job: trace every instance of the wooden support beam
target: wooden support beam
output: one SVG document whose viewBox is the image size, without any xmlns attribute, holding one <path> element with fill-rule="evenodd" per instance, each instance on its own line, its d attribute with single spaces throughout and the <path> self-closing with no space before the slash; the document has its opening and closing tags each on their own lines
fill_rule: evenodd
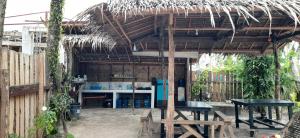
<svg viewBox="0 0 300 138">
<path fill-rule="evenodd" d="M 191 76 L 190 78 L 191 74 L 191 68 L 189 67 L 191 67 L 190 63 L 190 59 L 188 57 L 186 63 L 186 69 L 187 67 L 186 72 L 186 97 L 187 95 L 186 99 L 187 101 L 192 99 L 190 99 L 191 97 Z"/>
<path fill-rule="evenodd" d="M 181 27 L 183 28 L 177 27 L 172 29 L 175 31 L 190 31 L 192 30 L 197 31 L 195 30 L 202 31 L 230 31 L 234 30 L 232 28 L 224 27 L 214 27 L 216 28 L 210 27 L 201 27 L 187 28 Z M 236 29 L 236 30 L 251 31 L 258 31 L 262 30 L 267 31 L 270 29 L 270 27 L 241 27 L 241 29 L 237 28 Z M 294 30 L 294 27 L 292 26 L 283 26 L 281 27 L 271 27 L 271 31 L 272 30 L 276 31 L 285 30 Z M 299 31 L 300 29 L 300 27 L 298 27 L 297 26 L 296 31 Z"/>
<path fill-rule="evenodd" d="M 103 14 L 103 16 L 105 19 L 110 25 L 113 29 L 119 36 L 121 39 L 125 41 L 123 37 L 122 38 L 122 34 L 118 31 L 113 23 L 108 17 L 106 14 Z M 99 11 L 95 13 L 100 13 L 100 11 Z M 99 18 L 100 18 L 100 17 L 99 16 Z"/>
<path fill-rule="evenodd" d="M 174 57 L 175 49 L 173 37 L 174 33 L 173 35 L 174 28 L 173 30 L 173 14 L 169 14 L 168 32 L 169 42 L 169 55 L 168 60 L 169 64 L 168 69 L 168 84 L 169 88 L 168 95 L 168 99 L 167 114 L 166 135 L 167 138 L 173 138 L 174 136 L 174 127 L 173 123 L 174 113 L 174 76 Z"/>
<path fill-rule="evenodd" d="M 117 19 L 114 19 L 114 20 L 117 24 L 122 33 L 125 37 L 127 39 L 129 47 L 132 48 L 131 45 L 132 47 L 132 42 L 130 38 L 128 36 L 120 23 Z"/>
<path fill-rule="evenodd" d="M 273 52 L 274 56 L 275 68 L 275 99 L 280 100 L 281 95 L 280 92 L 280 65 L 278 57 L 278 50 L 275 43 L 273 41 Z M 280 120 L 281 118 L 280 111 L 279 113 L 279 108 L 276 108 L 276 116 L 277 120 Z"/>
<path fill-rule="evenodd" d="M 1 99 L 0 104 L 1 108 L 0 117 L 0 136 L 1 138 L 5 138 L 8 137 L 8 130 L 9 108 L 9 73 L 8 69 L 0 69 L 0 91 Z"/>
<path fill-rule="evenodd" d="M 29 94 L 38 93 L 39 89 L 39 84 L 34 84 L 30 85 L 26 85 L 16 86 L 11 86 L 10 89 L 9 93 L 11 97 L 22 96 L 26 95 L 24 94 Z"/>
</svg>

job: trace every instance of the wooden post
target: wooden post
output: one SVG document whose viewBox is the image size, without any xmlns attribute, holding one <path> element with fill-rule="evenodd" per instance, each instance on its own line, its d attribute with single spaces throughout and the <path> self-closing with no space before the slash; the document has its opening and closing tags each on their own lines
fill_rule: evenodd
<svg viewBox="0 0 300 138">
<path fill-rule="evenodd" d="M 40 112 L 41 114 L 42 108 L 44 105 L 44 88 L 45 82 L 44 77 L 45 79 L 45 74 L 44 69 L 45 71 L 45 65 L 44 54 L 39 54 L 38 57 L 37 61 L 38 63 L 38 77 L 39 85 L 38 96 L 37 111 L 38 115 Z M 43 136 L 42 130 L 38 130 L 38 132 L 37 133 L 39 138 Z"/>
<path fill-rule="evenodd" d="M 44 105 L 44 78 L 45 76 L 44 71 L 45 67 L 44 62 L 44 55 L 42 54 L 41 53 L 38 57 L 38 66 L 39 64 L 38 71 L 38 75 L 39 85 L 38 100 L 38 112 L 39 114 L 41 110 Z"/>
<path fill-rule="evenodd" d="M 275 68 L 275 99 L 281 100 L 280 99 L 280 94 L 281 96 L 280 91 L 280 65 L 278 57 L 278 50 L 275 43 L 273 43 L 273 52 L 274 56 Z M 280 120 L 281 118 L 280 109 L 277 107 L 275 108 L 276 112 L 276 116 L 277 120 Z"/>
<path fill-rule="evenodd" d="M 168 64 L 169 62 L 168 69 L 168 86 L 169 90 L 168 95 L 168 102 L 167 115 L 166 132 L 167 132 L 166 137 L 169 138 L 173 138 L 174 136 L 174 127 L 173 123 L 174 113 L 174 56 L 175 50 L 173 36 L 173 14 L 170 14 L 169 17 L 168 33 L 169 41 L 169 51 Z"/>
<path fill-rule="evenodd" d="M 0 83 L 1 101 L 1 114 L 0 127 L 1 125 L 0 132 L 0 136 L 1 138 L 5 138 L 8 137 L 8 121 L 9 115 L 8 117 L 9 111 L 9 74 L 7 69 L 0 69 L 0 79 L 1 83 Z"/>
<path fill-rule="evenodd" d="M 8 126 L 9 102 L 9 90 L 8 92 L 9 83 L 8 62 L 8 48 L 1 48 L 0 51 L 0 90 L 0 98 L 1 96 L 0 103 L 0 138 L 4 138 L 7 137 L 8 131 Z"/>
<path fill-rule="evenodd" d="M 191 99 L 191 86 L 190 88 L 191 84 L 191 71 L 190 64 L 190 60 L 191 59 L 187 58 L 186 66 L 187 70 L 186 79 L 186 99 L 189 100 Z"/>
</svg>

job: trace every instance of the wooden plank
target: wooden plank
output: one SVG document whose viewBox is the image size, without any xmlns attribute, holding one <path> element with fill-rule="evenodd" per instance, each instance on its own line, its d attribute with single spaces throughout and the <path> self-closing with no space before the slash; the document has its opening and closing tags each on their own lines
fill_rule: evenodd
<svg viewBox="0 0 300 138">
<path fill-rule="evenodd" d="M 187 138 L 192 135 L 192 133 L 188 131 L 186 132 L 179 137 L 180 138 Z"/>
<path fill-rule="evenodd" d="M 215 138 L 215 126 L 213 125 L 211 125 L 211 133 L 210 137 L 213 138 Z"/>
<path fill-rule="evenodd" d="M 20 123 L 20 134 L 18 134 L 22 137 L 25 137 L 25 110 L 24 112 L 25 108 L 25 98 L 24 96 L 20 96 L 20 121 L 19 119 Z"/>
<path fill-rule="evenodd" d="M 15 75 L 14 77 L 15 73 L 14 70 L 15 66 L 14 62 L 15 64 L 15 52 L 13 51 L 9 51 L 9 61 L 10 59 L 9 64 L 9 69 L 10 79 L 9 77 L 10 82 L 10 86 L 16 85 L 15 84 Z"/>
<path fill-rule="evenodd" d="M 11 86 L 10 89 L 10 96 L 14 97 L 19 96 L 24 96 L 26 94 L 37 94 L 37 93 L 39 89 L 39 84 L 30 84 L 32 85 L 27 85 L 15 86 Z"/>
<path fill-rule="evenodd" d="M 168 69 L 168 79 L 169 83 L 168 84 L 169 88 L 168 97 L 168 103 L 167 114 L 166 135 L 167 138 L 173 138 L 174 136 L 174 127 L 173 123 L 174 113 L 174 57 L 175 49 L 173 37 L 174 37 L 173 34 L 172 27 L 173 29 L 173 14 L 170 14 L 169 17 L 168 33 L 169 41 L 169 55 L 168 60 L 169 64 Z"/>
<path fill-rule="evenodd" d="M 10 97 L 9 104 L 9 134 L 13 134 L 14 132 L 15 120 L 14 122 L 15 116 L 15 99 L 14 97 Z"/>
<path fill-rule="evenodd" d="M 31 116 L 30 122 L 30 126 L 34 126 L 34 119 L 36 115 L 36 109 L 37 111 L 36 102 L 36 98 L 37 94 L 33 94 L 31 95 L 31 99 L 30 108 L 31 106 L 30 111 L 30 118 Z"/>
<path fill-rule="evenodd" d="M 24 69 L 25 67 L 24 73 L 25 77 L 24 75 L 24 81 L 25 85 L 28 85 L 30 83 L 30 79 L 29 81 L 30 77 L 29 79 L 30 73 L 30 68 L 29 70 L 30 66 L 29 68 L 30 62 L 30 60 L 28 55 L 24 55 Z"/>
<path fill-rule="evenodd" d="M 33 57 L 35 58 L 33 60 L 34 64 L 34 83 L 38 83 L 38 55 L 34 55 Z"/>
<path fill-rule="evenodd" d="M 14 128 L 15 124 L 14 120 L 15 116 L 15 99 L 11 97 L 10 96 L 9 105 L 9 134 L 15 133 L 14 132 Z M 10 82 L 10 86 L 12 86 L 16 84 L 15 71 L 15 53 L 14 51 L 10 51 L 9 56 L 10 61 L 9 66 Z"/>
<path fill-rule="evenodd" d="M 15 74 L 15 84 L 17 87 L 20 83 L 20 78 L 19 74 L 20 76 L 20 71 L 19 66 L 20 68 L 19 58 L 19 54 L 16 53 L 15 56 L 14 60 L 15 58 L 15 69 L 14 67 L 15 71 L 14 70 Z"/>
<path fill-rule="evenodd" d="M 24 138 L 27 138 L 28 137 L 29 123 L 30 119 L 29 121 L 29 114 L 30 106 L 29 108 L 30 100 L 30 94 L 26 92 L 24 95 Z M 26 85 L 30 84 L 30 59 L 29 55 L 24 55 L 24 58 L 25 76 L 24 80 L 25 84 Z"/>
<path fill-rule="evenodd" d="M 15 133 L 18 135 L 20 135 L 20 97 L 15 97 L 16 103 L 15 107 L 16 105 L 16 107 L 15 111 L 16 109 L 15 113 L 16 111 L 15 121 L 16 119 Z"/>
<path fill-rule="evenodd" d="M 34 76 L 34 69 L 35 71 L 34 67 L 35 69 L 34 64 L 34 55 L 30 56 L 29 57 L 29 82 L 30 84 L 34 84 L 35 83 Z"/>
<path fill-rule="evenodd" d="M 25 74 L 24 69 L 25 71 L 24 62 L 24 57 L 22 53 L 19 53 L 19 61 L 20 65 L 19 63 L 20 69 L 19 73 L 20 71 L 20 85 L 24 85 L 25 83 Z"/>
<path fill-rule="evenodd" d="M 30 115 L 29 110 L 30 112 L 30 94 L 26 94 L 25 97 L 25 108 L 24 112 L 25 116 L 24 120 L 25 126 L 24 132 L 25 130 L 25 137 L 23 138 L 27 138 L 28 136 L 28 132 L 30 128 L 30 124 L 29 126 L 30 122 L 29 115 Z"/>
<path fill-rule="evenodd" d="M 44 79 L 45 75 L 44 72 L 45 74 L 44 69 L 45 71 L 44 66 L 44 57 L 41 53 L 38 58 L 38 66 L 39 64 L 38 73 L 38 79 L 40 83 L 39 84 L 38 99 L 38 111 L 40 111 L 40 110 L 44 104 Z"/>
<path fill-rule="evenodd" d="M 200 134 L 190 126 L 188 125 L 181 125 L 181 126 L 190 132 L 196 137 L 199 138 L 203 138 L 201 134 Z"/>
<path fill-rule="evenodd" d="M 1 84 L 0 82 L 1 99 L 1 104 L 0 127 L 0 136 L 1 138 L 5 138 L 8 134 L 8 123 L 9 105 L 9 88 L 8 90 L 9 82 L 9 72 L 6 68 L 6 70 L 0 70 L 0 76 Z"/>
<path fill-rule="evenodd" d="M 25 110 L 24 112 L 25 108 L 25 99 L 24 94 L 23 96 L 19 96 L 19 105 L 20 103 L 19 107 L 20 109 L 19 115 L 20 115 L 19 119 L 20 118 L 19 122 L 20 122 L 19 136 L 24 137 L 25 135 Z M 20 70 L 20 85 L 25 85 L 25 66 L 24 55 L 21 53 L 19 53 Z"/>
<path fill-rule="evenodd" d="M 44 54 L 39 54 L 37 58 L 38 58 L 37 61 L 38 64 L 36 65 L 40 65 L 38 67 L 38 73 L 39 89 L 37 99 L 37 104 L 36 102 L 37 108 L 37 114 L 39 114 L 40 113 L 42 108 L 44 105 L 44 90 L 45 78 L 44 80 L 45 76 L 45 69 L 44 65 L 45 67 L 44 60 L 45 62 L 44 58 Z M 42 137 L 43 134 L 41 130 L 38 130 L 37 135 L 37 137 Z"/>
<path fill-rule="evenodd" d="M 202 125 L 214 125 L 218 126 L 220 125 L 224 125 L 224 122 L 220 121 L 212 121 L 196 120 L 173 120 L 173 122 L 172 120 L 173 124 L 188 125 L 193 125 L 197 124 Z M 162 120 L 161 123 L 166 123 L 164 124 L 168 123 L 167 120 Z"/>
</svg>

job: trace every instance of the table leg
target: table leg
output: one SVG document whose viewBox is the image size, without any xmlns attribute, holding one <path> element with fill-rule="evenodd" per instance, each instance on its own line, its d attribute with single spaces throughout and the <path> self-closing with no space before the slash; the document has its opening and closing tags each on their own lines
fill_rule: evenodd
<svg viewBox="0 0 300 138">
<path fill-rule="evenodd" d="M 204 127 L 204 137 L 208 138 L 208 127 L 206 124 Z M 208 117 L 209 113 L 210 112 L 206 111 L 204 113 L 204 120 L 207 121 L 208 121 Z M 199 114 L 200 116 L 200 113 Z M 199 117 L 199 119 L 200 119 L 200 118 Z"/>
<path fill-rule="evenodd" d="M 197 120 L 200 120 L 200 112 L 198 111 L 196 112 L 197 116 Z"/>
<path fill-rule="evenodd" d="M 239 105 L 235 104 L 235 116 L 236 128 L 239 128 L 239 113 L 238 106 Z"/>
<path fill-rule="evenodd" d="M 271 120 L 272 120 L 272 108 L 271 106 L 268 106 L 268 118 Z M 272 121 L 271 122 L 270 120 L 270 124 L 272 124 Z"/>
<path fill-rule="evenodd" d="M 292 106 L 288 106 L 288 111 L 289 121 L 291 119 L 293 115 Z"/>
<path fill-rule="evenodd" d="M 253 107 L 252 106 L 248 106 L 249 110 L 249 120 L 250 132 L 250 136 L 253 137 L 254 135 L 254 131 L 252 130 L 254 127 L 253 114 Z"/>
<path fill-rule="evenodd" d="M 161 138 L 164 138 L 165 132 L 164 128 L 164 124 L 162 122 L 161 125 L 161 136 L 160 134 Z M 162 106 L 161 111 L 161 119 L 162 121 L 165 117 L 164 109 Z"/>
<path fill-rule="evenodd" d="M 116 109 L 116 105 L 117 97 L 117 93 L 115 92 L 113 92 L 113 109 Z"/>
</svg>

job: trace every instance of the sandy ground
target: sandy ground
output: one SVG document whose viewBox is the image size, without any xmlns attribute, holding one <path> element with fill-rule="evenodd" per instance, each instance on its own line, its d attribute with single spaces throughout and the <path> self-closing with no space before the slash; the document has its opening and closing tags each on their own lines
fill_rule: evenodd
<svg viewBox="0 0 300 138">
<path fill-rule="evenodd" d="M 91 109 L 81 109 L 80 119 L 76 121 L 72 121 L 68 123 L 69 127 L 69 131 L 77 138 L 138 138 L 138 133 L 141 127 L 139 120 L 142 113 L 144 109 L 135 109 L 134 112 L 130 109 L 121 109 L 113 110 L 115 109 L 95 108 Z M 160 128 L 159 122 L 160 120 L 160 110 L 154 108 L 153 112 L 153 118 L 156 123 L 154 125 L 154 134 L 150 137 L 155 138 L 159 138 Z M 241 138 L 250 138 L 249 127 L 243 124 L 240 124 L 240 128 L 236 130 L 233 126 L 236 137 Z M 256 132 L 256 137 L 260 138 L 264 135 L 268 135 L 278 133 L 278 131 L 270 131 L 260 130 Z M 193 117 L 190 112 L 186 112 L 185 115 L 189 118 Z M 244 111 L 242 114 L 242 118 L 246 118 L 248 113 Z M 212 118 L 212 116 L 209 116 L 210 121 Z M 234 120 L 233 116 L 230 117 Z M 287 117 L 284 114 L 283 117 Z"/>
</svg>

